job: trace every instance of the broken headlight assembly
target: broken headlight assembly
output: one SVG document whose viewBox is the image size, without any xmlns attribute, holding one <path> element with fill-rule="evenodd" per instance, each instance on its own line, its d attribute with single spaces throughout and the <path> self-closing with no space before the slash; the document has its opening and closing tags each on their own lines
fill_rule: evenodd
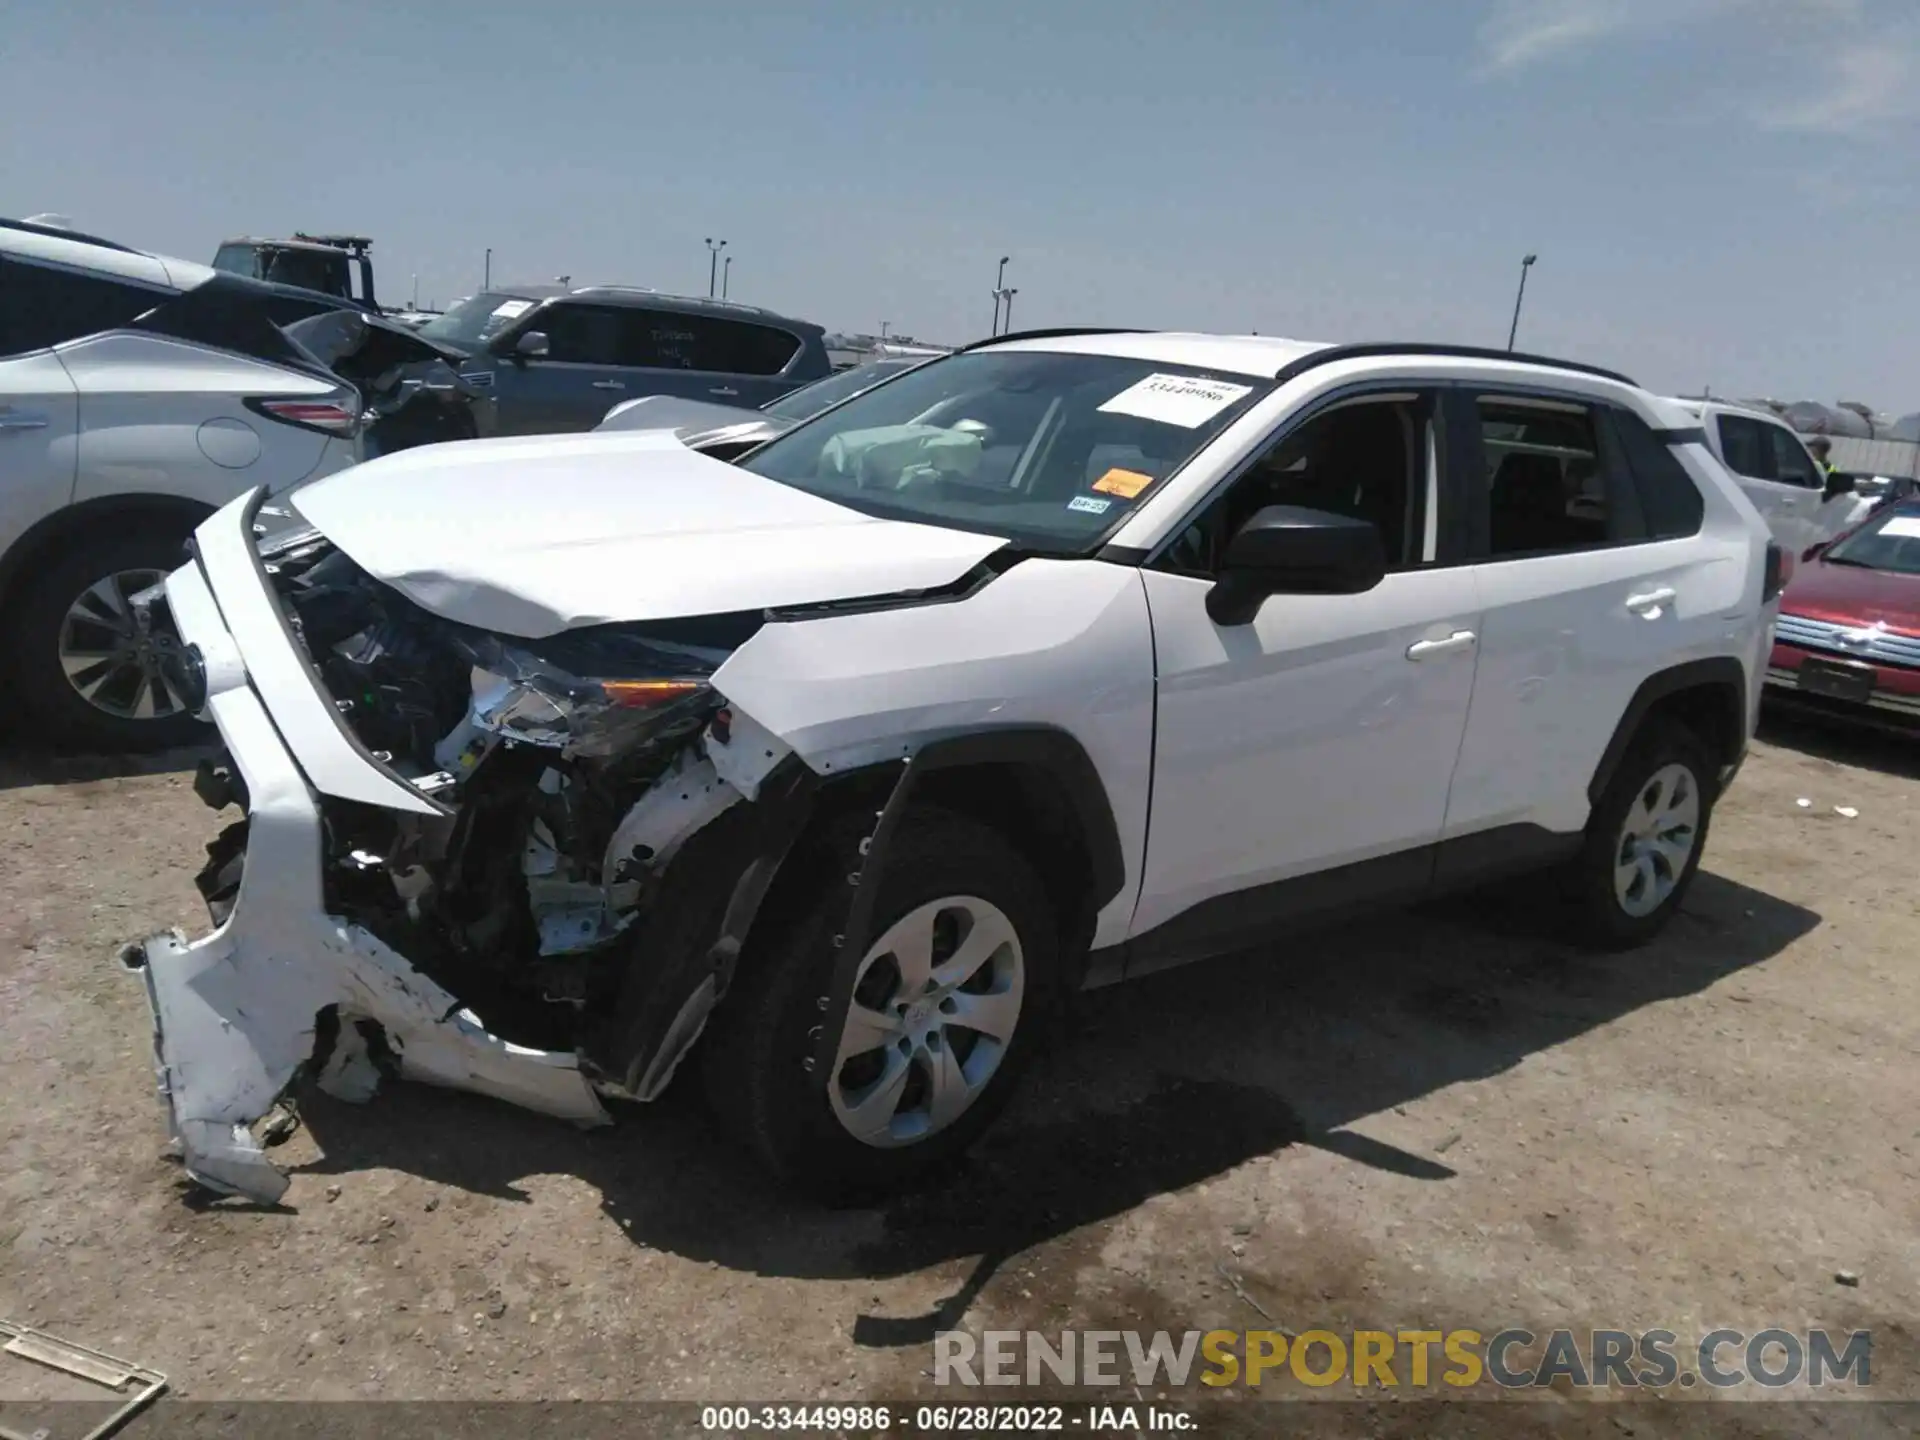
<svg viewBox="0 0 1920 1440">
<path fill-rule="evenodd" d="M 472 710 L 463 734 L 451 735 L 438 760 L 458 774 L 457 759 L 487 737 L 558 750 L 569 758 L 606 763 L 686 737 L 700 730 L 721 703 L 709 680 L 727 653 L 659 642 L 623 629 L 597 633 L 572 633 L 543 643 L 481 637 L 466 647 L 474 665 Z"/>
</svg>

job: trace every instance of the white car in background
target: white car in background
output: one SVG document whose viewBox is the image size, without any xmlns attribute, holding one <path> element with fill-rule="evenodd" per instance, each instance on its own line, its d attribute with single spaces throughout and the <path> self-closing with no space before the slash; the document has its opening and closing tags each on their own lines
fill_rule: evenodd
<svg viewBox="0 0 1920 1440">
<path fill-rule="evenodd" d="M 268 316 L 259 287 L 192 262 L 156 256 L 51 226 L 0 220 L 0 656 L 11 673 L 11 693 L 40 733 L 67 744 L 122 750 L 179 744 L 205 732 L 169 677 L 176 640 L 163 608 L 144 626 L 130 601 L 179 565 L 191 530 L 220 505 L 259 486 L 272 493 L 352 464 L 360 421 L 360 394 L 293 341 Z"/>
<path fill-rule="evenodd" d="M 1700 420 L 1706 444 L 1752 500 L 1776 538 L 1794 557 L 1835 537 L 1871 512 L 1872 500 L 1830 486 L 1826 475 L 1796 431 L 1768 412 L 1725 402 L 1675 399 L 1676 403 Z"/>
</svg>

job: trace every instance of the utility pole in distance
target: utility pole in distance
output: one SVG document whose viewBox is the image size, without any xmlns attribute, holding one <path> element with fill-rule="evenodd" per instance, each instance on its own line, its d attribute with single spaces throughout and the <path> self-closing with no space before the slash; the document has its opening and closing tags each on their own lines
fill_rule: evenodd
<svg viewBox="0 0 1920 1440">
<path fill-rule="evenodd" d="M 709 298 L 714 298 L 716 291 L 718 264 L 718 258 L 721 251 L 725 249 L 727 242 L 723 239 L 716 242 L 712 237 L 707 237 L 705 241 L 710 253 L 710 269 Z"/>
<path fill-rule="evenodd" d="M 724 260 L 721 279 L 721 299 L 727 298 L 730 286 L 730 269 L 733 257 L 728 255 Z"/>
<path fill-rule="evenodd" d="M 1538 258 L 1536 254 L 1530 253 L 1523 257 L 1515 306 L 1511 325 L 1507 349 L 1510 353 L 1514 350 L 1517 333 L 1517 326 L 1521 310 L 1528 271 Z"/>
<path fill-rule="evenodd" d="M 1018 293 L 1018 288 L 1010 288 L 1005 291 L 1005 303 L 1002 334 L 1011 333 L 1011 317 L 1013 297 Z"/>
<path fill-rule="evenodd" d="M 485 257 L 483 273 L 483 292 L 490 289 L 491 255 L 491 250 L 489 246 L 485 252 Z"/>
<path fill-rule="evenodd" d="M 1004 283 L 1004 271 L 1010 260 L 1009 256 L 1001 256 L 994 291 L 994 322 L 990 334 L 996 335 L 1000 332 L 1002 303 L 1005 298 Z"/>
</svg>

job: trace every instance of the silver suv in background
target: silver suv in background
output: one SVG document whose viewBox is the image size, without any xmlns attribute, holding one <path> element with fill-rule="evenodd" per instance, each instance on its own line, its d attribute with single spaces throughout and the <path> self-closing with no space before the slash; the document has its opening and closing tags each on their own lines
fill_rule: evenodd
<svg viewBox="0 0 1920 1440">
<path fill-rule="evenodd" d="M 476 410 L 482 436 L 583 431 L 596 427 L 613 405 L 634 397 L 663 394 L 754 409 L 831 372 L 821 327 L 754 307 L 714 300 L 671 296 L 633 287 L 593 286 L 569 290 L 551 286 L 515 286 L 485 291 L 469 298 L 419 329 L 421 336 L 468 352 L 460 373 L 487 398 Z"/>
</svg>

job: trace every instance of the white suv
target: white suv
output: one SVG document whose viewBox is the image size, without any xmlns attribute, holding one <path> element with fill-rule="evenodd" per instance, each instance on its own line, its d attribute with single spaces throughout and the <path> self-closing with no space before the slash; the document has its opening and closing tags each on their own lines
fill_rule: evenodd
<svg viewBox="0 0 1920 1440">
<path fill-rule="evenodd" d="M 1707 444 L 1759 510 L 1774 535 L 1791 556 L 1798 557 L 1811 547 L 1831 540 L 1869 513 L 1873 501 L 1833 484 L 1795 430 L 1765 411 L 1721 402 L 1676 400 L 1701 425 Z"/>
<path fill-rule="evenodd" d="M 386 1072 L 488 1093 L 588 1125 L 606 1120 L 601 1097 L 653 1098 L 694 1048 L 717 1106 L 776 1172 L 815 1191 L 854 1195 L 892 1184 L 960 1149 L 988 1123 L 1067 992 L 1266 941 L 1326 915 L 1534 870 L 1557 875 L 1585 937 L 1608 946 L 1643 942 L 1672 916 L 1699 864 L 1713 805 L 1744 756 L 1764 677 L 1782 553 L 1685 414 L 1612 373 L 1507 353 L 1173 334 L 1051 331 L 1003 337 L 893 377 L 727 465 L 648 432 L 444 444 L 365 464 L 296 495 L 306 528 L 257 546 L 249 498 L 210 518 L 166 593 L 195 652 L 182 684 L 204 697 L 232 757 L 198 777 L 209 804 L 241 806 L 200 878 L 219 928 L 201 941 L 158 935 L 124 954 L 147 983 L 169 1116 L 190 1170 L 207 1185 L 270 1201 L 286 1187 L 250 1131 L 300 1074 L 364 1099 Z"/>
<path fill-rule="evenodd" d="M 48 735 L 90 747 L 128 750 L 181 743 L 202 731 L 166 677 L 172 642 L 169 626 L 140 627 L 130 601 L 180 563 L 186 537 L 212 510 L 258 485 L 274 491 L 353 462 L 358 394 L 287 338 L 252 297 L 259 289 L 194 263 L 137 252 L 110 242 L 30 223 L 0 221 L 0 617 L 0 660 L 12 673 L 12 692 Z"/>
</svg>

